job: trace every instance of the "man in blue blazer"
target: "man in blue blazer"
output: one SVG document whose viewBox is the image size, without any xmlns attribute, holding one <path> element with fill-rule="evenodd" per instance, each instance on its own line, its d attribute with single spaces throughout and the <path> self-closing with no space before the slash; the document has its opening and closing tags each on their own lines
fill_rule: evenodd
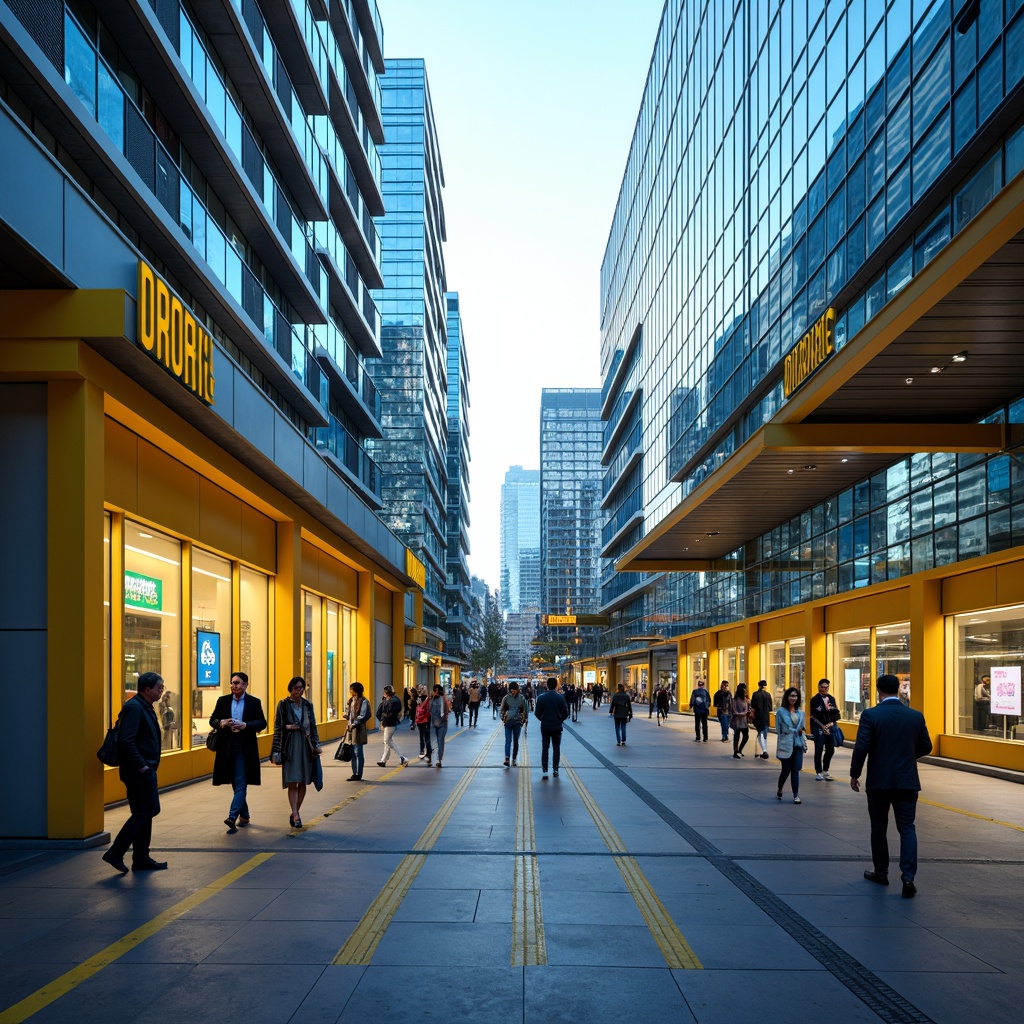
<svg viewBox="0 0 1024 1024">
<path fill-rule="evenodd" d="M 909 899 L 916 894 L 917 844 L 915 825 L 916 805 L 920 788 L 917 760 L 931 752 L 932 746 L 923 714 L 903 704 L 898 698 L 899 680 L 894 675 L 882 675 L 877 679 L 878 704 L 862 713 L 850 766 L 850 786 L 857 793 L 860 789 L 860 777 L 866 757 L 868 761 L 865 787 L 871 828 L 870 835 L 873 870 L 863 872 L 866 879 L 881 885 L 888 885 L 889 852 L 887 838 L 888 817 L 891 806 L 900 838 L 900 868 L 903 885 L 902 896 Z"/>
</svg>

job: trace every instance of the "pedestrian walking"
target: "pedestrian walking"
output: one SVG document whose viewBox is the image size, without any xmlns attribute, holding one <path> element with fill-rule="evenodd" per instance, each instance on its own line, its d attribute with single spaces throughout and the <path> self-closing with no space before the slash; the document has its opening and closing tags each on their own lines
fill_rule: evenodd
<svg viewBox="0 0 1024 1024">
<path fill-rule="evenodd" d="M 657 689 L 656 698 L 657 720 L 659 727 L 663 719 L 667 724 L 670 702 L 669 694 L 666 687 L 662 686 Z"/>
<path fill-rule="evenodd" d="M 508 768 L 510 764 L 510 754 L 512 766 L 517 766 L 520 732 L 528 717 L 528 706 L 524 696 L 520 695 L 518 683 L 513 681 L 510 685 L 508 694 L 503 698 L 500 708 L 500 714 L 505 732 L 505 746 L 504 767 Z"/>
<path fill-rule="evenodd" d="M 569 714 L 568 707 L 563 696 L 557 692 L 557 678 L 549 677 L 546 684 L 546 690 L 537 697 L 534 715 L 541 723 L 542 754 L 541 756 L 542 778 L 547 778 L 549 759 L 549 748 L 551 752 L 551 763 L 554 777 L 558 777 L 560 761 L 560 743 L 564 722 Z"/>
<path fill-rule="evenodd" d="M 436 768 L 440 769 L 442 765 L 448 721 L 451 705 L 443 690 L 442 684 L 438 683 L 433 686 L 433 694 L 429 704 L 429 716 L 430 729 L 436 755 Z"/>
<path fill-rule="evenodd" d="M 454 716 L 456 725 L 460 728 L 464 723 L 466 694 L 461 684 L 454 687 L 451 699 L 451 709 Z"/>
<path fill-rule="evenodd" d="M 397 747 L 394 741 L 394 736 L 402 716 L 402 703 L 398 699 L 391 685 L 385 685 L 381 702 L 378 706 L 376 716 L 380 726 L 383 739 L 383 749 L 381 759 L 376 763 L 380 767 L 385 767 L 392 751 L 398 756 L 400 766 L 404 766 L 408 761 Z"/>
<path fill-rule="evenodd" d="M 626 745 L 626 728 L 633 715 L 631 701 L 624 685 L 619 683 L 616 693 L 612 696 L 609 706 L 609 714 L 613 716 L 616 739 L 616 745 L 622 746 Z"/>
<path fill-rule="evenodd" d="M 732 706 L 731 726 L 733 731 L 733 758 L 745 758 L 743 751 L 749 739 L 749 717 L 753 714 L 747 696 L 746 684 L 741 683 L 737 687 Z"/>
<path fill-rule="evenodd" d="M 690 696 L 689 706 L 694 715 L 695 731 L 695 742 L 708 741 L 708 722 L 711 706 L 711 698 L 703 679 L 698 678 L 696 686 Z"/>
<path fill-rule="evenodd" d="M 368 739 L 367 724 L 371 716 L 370 702 L 364 697 L 364 685 L 357 681 L 350 684 L 350 696 L 346 706 L 345 718 L 347 722 L 346 741 L 351 744 L 353 752 L 352 765 L 352 773 L 347 781 L 361 781 L 363 776 L 365 753 L 364 749 Z"/>
<path fill-rule="evenodd" d="M 800 709 L 801 698 L 798 688 L 790 687 L 784 692 L 779 710 L 776 715 L 777 750 L 776 755 L 781 763 L 781 770 L 777 787 L 777 799 L 781 801 L 783 789 L 788 777 L 791 781 L 794 804 L 802 803 L 799 793 L 799 779 L 802 766 L 803 756 L 807 748 L 804 713 Z"/>
<path fill-rule="evenodd" d="M 233 795 L 225 821 L 229 834 L 237 833 L 237 827 L 247 827 L 251 820 L 247 799 L 247 785 L 259 786 L 261 782 L 261 768 L 257 734 L 266 729 L 267 724 L 260 699 L 247 693 L 249 679 L 246 673 L 240 671 L 232 673 L 230 680 L 230 693 L 219 696 L 209 721 L 210 727 L 218 732 L 212 780 L 214 786 L 229 785 L 233 786 Z"/>
<path fill-rule="evenodd" d="M 817 781 L 832 780 L 829 768 L 835 749 L 835 745 L 831 731 L 832 725 L 839 720 L 840 713 L 834 698 L 829 693 L 830 681 L 826 678 L 819 680 L 817 694 L 811 699 L 808 710 L 811 721 L 812 739 L 814 746 L 814 764 Z"/>
<path fill-rule="evenodd" d="M 278 703 L 275 715 L 271 762 L 282 767 L 282 788 L 287 789 L 291 812 L 288 821 L 293 828 L 302 828 L 300 812 L 307 786 L 313 782 L 315 758 L 321 754 L 321 748 L 313 706 L 304 696 L 306 685 L 303 677 L 293 677 L 288 684 L 289 696 Z"/>
<path fill-rule="evenodd" d="M 469 728 L 477 727 L 481 697 L 481 690 L 478 682 L 475 678 L 470 684 L 469 689 L 468 703 L 467 703 L 469 714 Z"/>
<path fill-rule="evenodd" d="M 721 681 L 720 690 L 714 694 L 713 705 L 722 731 L 721 742 L 729 742 L 729 730 L 732 714 L 732 695 L 729 689 L 730 685 L 728 681 Z"/>
<path fill-rule="evenodd" d="M 151 855 L 152 821 L 160 812 L 157 772 L 161 757 L 161 731 L 154 706 L 164 692 L 164 681 L 157 673 L 145 672 L 138 677 L 136 694 L 125 703 L 120 713 L 118 730 L 119 778 L 125 786 L 130 815 L 107 850 L 101 858 L 123 875 L 129 871 L 123 860 L 129 848 L 133 850 L 132 871 L 165 870 L 168 862 L 155 860 Z"/>
<path fill-rule="evenodd" d="M 419 732 L 420 746 L 419 760 L 426 758 L 428 767 L 432 767 L 432 748 L 430 730 L 430 709 L 425 687 L 421 687 L 416 712 L 416 725 Z"/>
<path fill-rule="evenodd" d="M 767 688 L 767 681 L 762 679 L 758 683 L 758 689 L 751 697 L 751 705 L 754 715 L 753 724 L 760 753 L 760 758 L 769 759 L 767 739 L 770 722 L 770 715 L 773 709 L 773 699 Z"/>
<path fill-rule="evenodd" d="M 912 898 L 917 892 L 915 881 L 918 853 L 915 820 L 920 783 L 917 760 L 931 752 L 932 745 L 924 717 L 920 712 L 903 704 L 899 697 L 899 680 L 895 675 L 880 675 L 876 683 L 878 703 L 861 714 L 850 767 L 850 786 L 857 793 L 860 789 L 860 776 L 867 759 L 866 791 L 870 824 L 870 839 L 873 869 L 863 873 L 866 879 L 881 885 L 888 885 L 889 852 L 887 834 L 889 812 L 891 808 L 900 838 L 900 867 L 903 897 Z"/>
</svg>

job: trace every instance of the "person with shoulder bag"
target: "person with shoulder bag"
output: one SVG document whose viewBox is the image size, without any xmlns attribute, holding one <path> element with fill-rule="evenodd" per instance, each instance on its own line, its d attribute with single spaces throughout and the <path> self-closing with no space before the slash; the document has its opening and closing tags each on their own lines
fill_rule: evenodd
<svg viewBox="0 0 1024 1024">
<path fill-rule="evenodd" d="M 616 745 L 626 745 L 626 733 L 627 723 L 632 719 L 632 704 L 623 684 L 619 684 L 617 691 L 612 697 L 609 706 L 609 714 L 613 716 L 616 736 Z"/>
<path fill-rule="evenodd" d="M 436 753 L 436 768 L 440 769 L 442 765 L 449 714 L 451 709 L 451 704 L 445 695 L 441 684 L 437 683 L 433 688 L 433 695 L 429 702 L 429 720 L 430 728 Z"/>
<path fill-rule="evenodd" d="M 790 777 L 794 804 L 802 803 L 799 793 L 799 778 L 802 766 L 803 756 L 807 749 L 804 713 L 800 709 L 800 692 L 796 687 L 790 687 L 784 692 L 779 710 L 776 714 L 777 756 L 781 763 L 781 769 L 777 789 L 777 800 L 781 801 L 784 784 Z"/>
<path fill-rule="evenodd" d="M 504 767 L 509 768 L 511 751 L 512 766 L 517 766 L 520 733 L 528 713 L 527 699 L 519 693 L 519 684 L 513 681 L 510 685 L 508 694 L 503 698 L 500 708 L 500 715 L 505 731 L 505 748 Z"/>
<path fill-rule="evenodd" d="M 394 742 L 394 736 L 402 716 L 402 704 L 395 694 L 392 686 L 386 685 L 383 690 L 383 697 L 378 707 L 376 716 L 380 724 L 384 746 L 381 760 L 376 763 L 380 767 L 386 767 L 390 752 L 394 751 L 399 758 L 400 767 L 405 765 L 409 762 L 400 752 Z"/>
<path fill-rule="evenodd" d="M 770 724 L 770 715 L 773 708 L 773 702 L 771 694 L 767 691 L 767 681 L 762 679 L 758 683 L 758 690 L 751 696 L 750 703 L 753 713 L 753 724 L 762 759 L 768 759 L 768 732 Z"/>
<path fill-rule="evenodd" d="M 307 685 L 302 677 L 293 677 L 288 684 L 289 697 L 280 701 L 276 708 L 271 762 L 282 767 L 282 787 L 287 789 L 291 811 L 289 822 L 293 828 L 302 828 L 300 810 L 308 785 L 314 782 L 314 775 L 321 749 L 313 705 L 303 696 Z"/>
<path fill-rule="evenodd" d="M 350 698 L 346 706 L 345 718 L 347 722 L 346 741 L 352 745 L 352 774 L 347 781 L 362 781 L 365 756 L 364 749 L 367 739 L 367 723 L 371 716 L 371 709 L 368 701 L 364 695 L 364 685 L 357 681 L 350 684 Z"/>
<path fill-rule="evenodd" d="M 830 680 L 823 678 L 818 682 L 818 692 L 811 700 L 809 707 L 812 729 L 812 738 L 814 745 L 815 780 L 833 780 L 829 768 L 835 749 L 835 743 L 832 733 L 832 727 L 839 719 L 840 713 L 834 698 L 829 693 Z"/>
</svg>

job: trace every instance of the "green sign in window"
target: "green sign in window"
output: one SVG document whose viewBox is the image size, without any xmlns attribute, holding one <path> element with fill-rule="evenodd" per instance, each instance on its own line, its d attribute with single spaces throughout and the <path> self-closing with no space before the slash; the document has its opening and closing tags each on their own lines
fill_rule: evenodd
<svg viewBox="0 0 1024 1024">
<path fill-rule="evenodd" d="M 126 606 L 155 611 L 162 611 L 162 580 L 125 570 L 124 592 L 125 590 L 124 602 Z"/>
</svg>

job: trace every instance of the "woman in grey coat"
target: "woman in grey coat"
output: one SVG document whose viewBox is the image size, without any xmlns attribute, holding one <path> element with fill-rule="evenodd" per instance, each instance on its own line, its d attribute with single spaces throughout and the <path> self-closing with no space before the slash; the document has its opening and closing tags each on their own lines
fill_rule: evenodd
<svg viewBox="0 0 1024 1024">
<path fill-rule="evenodd" d="M 799 778 L 802 765 L 803 755 L 807 748 L 804 713 L 800 709 L 801 699 L 799 689 L 791 687 L 784 692 L 779 709 L 776 713 L 777 757 L 781 763 L 781 771 L 778 782 L 777 799 L 781 801 L 784 784 L 790 777 L 794 804 L 802 803 L 799 794 Z"/>
<path fill-rule="evenodd" d="M 303 677 L 293 677 L 288 684 L 289 697 L 280 701 L 276 709 L 271 760 L 282 768 L 282 787 L 287 789 L 291 811 L 289 822 L 292 827 L 301 828 L 300 810 L 307 786 L 313 782 L 314 762 L 321 750 L 313 706 L 304 696 L 306 685 Z"/>
</svg>

